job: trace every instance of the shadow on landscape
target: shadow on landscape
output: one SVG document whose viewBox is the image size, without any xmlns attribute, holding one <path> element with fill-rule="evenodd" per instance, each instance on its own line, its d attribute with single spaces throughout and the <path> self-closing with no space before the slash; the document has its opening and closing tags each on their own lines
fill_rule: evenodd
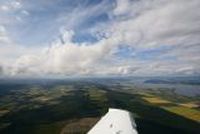
<svg viewBox="0 0 200 134">
<path fill-rule="evenodd" d="M 167 111 L 158 107 L 151 105 L 150 105 L 143 100 L 137 95 L 133 95 L 125 93 L 118 92 L 112 91 L 113 92 L 108 92 L 108 98 L 110 98 L 110 106 L 118 108 L 125 109 L 130 111 L 136 115 L 135 119 L 136 121 L 137 127 L 139 134 L 181 134 L 197 134 L 200 130 L 200 128 L 199 123 L 193 121 L 185 118 L 183 117 Z"/>
<path fill-rule="evenodd" d="M 93 117 L 98 118 L 105 114 L 109 107 L 125 109 L 130 111 L 134 113 L 139 134 L 197 134 L 200 130 L 199 123 L 193 121 L 182 117 L 164 110 L 158 107 L 153 106 L 147 103 L 140 98 L 140 96 L 116 91 L 103 89 L 106 93 L 104 97 L 105 97 L 106 102 L 101 100 L 92 100 L 88 94 L 88 90 L 77 90 L 71 91 L 70 95 L 64 96 L 58 98 L 59 104 L 53 105 L 45 105 L 39 109 L 27 110 L 20 111 L 16 113 L 11 113 L 1 119 L 1 122 L 13 122 L 10 126 L 0 132 L 2 134 L 32 134 L 36 133 L 38 134 L 43 133 L 54 134 L 59 133 L 69 120 L 80 119 L 89 117 Z M 81 134 L 85 132 L 91 128 L 85 128 L 84 131 L 76 132 Z M 79 130 L 83 130 L 80 128 L 75 127 L 74 129 Z M 42 130 L 37 132 L 36 130 Z"/>
</svg>

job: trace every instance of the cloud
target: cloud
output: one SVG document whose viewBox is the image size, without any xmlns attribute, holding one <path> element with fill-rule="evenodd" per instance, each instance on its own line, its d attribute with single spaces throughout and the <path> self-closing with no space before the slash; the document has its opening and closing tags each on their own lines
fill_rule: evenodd
<svg viewBox="0 0 200 134">
<path fill-rule="evenodd" d="M 130 5 L 131 7 L 130 3 L 131 4 L 130 0 L 117 0 L 116 5 L 116 7 L 113 12 L 115 16 L 116 15 L 122 15 L 127 14 L 130 10 Z"/>
<path fill-rule="evenodd" d="M 175 0 L 171 1 L 167 0 L 142 0 L 138 1 L 134 0 L 117 0 L 116 3 L 107 6 L 108 2 L 103 2 L 86 8 L 82 6 L 78 6 L 69 13 L 65 14 L 61 13 L 55 21 L 59 24 L 63 24 L 59 28 L 59 37 L 48 46 L 42 46 L 34 48 L 21 46 L 19 47 L 27 53 L 21 52 L 12 57 L 12 62 L 1 62 L 6 73 L 12 75 L 29 75 L 33 74 L 38 76 L 43 75 L 65 75 L 69 76 L 92 75 L 191 75 L 200 72 L 200 56 L 199 52 L 200 48 L 199 40 L 200 32 L 200 16 L 198 13 L 200 4 L 199 0 Z M 77 42 L 73 40 L 78 33 L 79 32 L 89 32 L 97 41 L 92 43 L 87 41 L 83 42 Z M 84 29 L 84 25 L 89 23 L 94 18 L 105 13 L 108 17 L 108 20 L 92 24 L 88 27 Z M 5 60 L 5 55 L 12 55 L 11 53 L 16 53 L 14 50 L 0 55 L 2 55 L 0 59 Z M 6 35 L 3 27 L 0 31 L 0 38 Z M 128 50 L 124 49 L 121 53 L 115 54 L 123 48 L 120 46 L 131 48 Z"/>
<path fill-rule="evenodd" d="M 102 62 L 104 54 L 102 51 L 103 51 L 102 46 L 93 45 L 89 46 L 88 46 L 84 44 L 75 44 L 71 42 L 72 35 L 73 31 L 66 31 L 63 35 L 62 37 L 64 41 L 59 41 L 59 40 L 53 44 L 42 53 L 39 55 L 27 55 L 23 56 L 16 60 L 14 67 L 14 72 L 11 74 L 15 74 L 22 71 L 19 70 L 24 70 L 29 73 L 31 72 L 38 73 L 62 74 L 82 74 L 90 72 L 93 67 L 98 64 L 99 64 L 100 59 Z"/>
<path fill-rule="evenodd" d="M 0 25 L 0 42 L 1 44 L 5 43 L 3 44 L 10 42 L 9 37 L 8 38 L 7 33 L 5 27 Z"/>
<path fill-rule="evenodd" d="M 12 1 L 5 1 L 0 7 L 1 10 L 6 12 L 20 9 L 21 7 L 22 9 L 22 5 L 20 1 L 16 0 Z"/>
</svg>

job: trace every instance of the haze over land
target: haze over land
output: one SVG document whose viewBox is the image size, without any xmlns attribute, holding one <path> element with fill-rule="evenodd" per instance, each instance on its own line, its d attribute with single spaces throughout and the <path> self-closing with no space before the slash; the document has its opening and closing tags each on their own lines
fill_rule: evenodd
<svg viewBox="0 0 200 134">
<path fill-rule="evenodd" d="M 200 18 L 199 14 L 200 10 L 200 1 L 198 0 L 100 0 L 47 0 L 0 0 L 0 76 L 14 77 L 67 76 L 92 76 L 127 75 L 140 75 L 144 76 L 161 75 L 199 75 L 200 69 L 200 47 L 199 43 L 200 33 Z"/>
</svg>

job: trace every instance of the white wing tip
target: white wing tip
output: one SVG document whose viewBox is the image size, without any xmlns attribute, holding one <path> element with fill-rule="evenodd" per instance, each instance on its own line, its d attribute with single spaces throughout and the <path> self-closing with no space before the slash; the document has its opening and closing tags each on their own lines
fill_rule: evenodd
<svg viewBox="0 0 200 134">
<path fill-rule="evenodd" d="M 137 134 L 136 125 L 131 113 L 129 111 L 120 109 L 113 108 L 109 108 L 108 112 L 103 116 L 100 120 L 88 133 L 89 134 L 114 134 Z"/>
</svg>

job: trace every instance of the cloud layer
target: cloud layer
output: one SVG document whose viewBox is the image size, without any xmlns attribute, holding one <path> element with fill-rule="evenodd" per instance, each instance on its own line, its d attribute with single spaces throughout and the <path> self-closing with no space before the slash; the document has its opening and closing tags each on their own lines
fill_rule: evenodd
<svg viewBox="0 0 200 134">
<path fill-rule="evenodd" d="M 57 16 L 53 24 L 58 24 L 55 34 L 57 38 L 51 38 L 51 43 L 45 43 L 29 46 L 17 43 L 12 34 L 9 34 L 9 25 L 14 26 L 22 22 L 25 16 L 31 16 L 31 11 L 35 9 L 29 6 L 29 8 L 23 8 L 23 1 L 16 1 L 16 3 L 5 3 L 0 8 L 5 13 L 0 13 L 6 19 L 0 23 L 0 74 L 6 76 L 46 76 L 51 75 L 74 76 L 90 76 L 123 75 L 200 75 L 200 73 L 200 22 L 200 0 L 148 0 L 117 0 L 115 1 L 104 1 L 93 4 L 89 4 L 82 5 L 77 2 L 74 6 L 68 7 L 72 11 L 55 11 Z M 18 16 L 15 24 L 9 24 L 6 20 L 12 20 L 6 14 L 12 11 L 15 17 Z M 43 2 L 46 7 L 52 4 Z"/>
</svg>

